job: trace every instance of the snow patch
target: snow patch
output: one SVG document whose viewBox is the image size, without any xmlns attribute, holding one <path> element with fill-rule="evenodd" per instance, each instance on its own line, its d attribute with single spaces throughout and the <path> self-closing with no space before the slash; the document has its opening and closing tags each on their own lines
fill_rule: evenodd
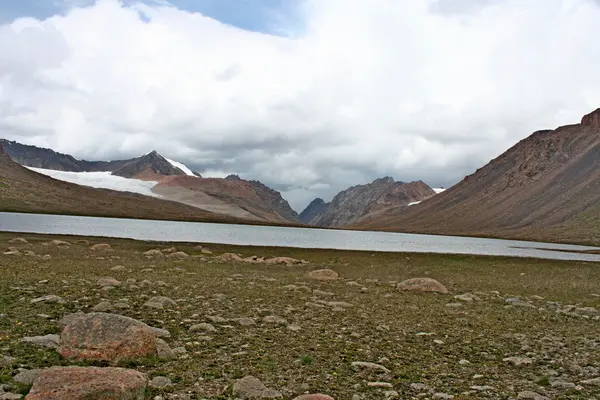
<svg viewBox="0 0 600 400">
<path fill-rule="evenodd" d="M 447 189 L 441 188 L 433 188 L 433 191 L 437 194 L 444 192 Z"/>
<path fill-rule="evenodd" d="M 172 160 L 165 158 L 171 165 L 183 171 L 186 175 L 191 176 L 196 176 L 185 164 Z"/>
<path fill-rule="evenodd" d="M 125 192 L 131 192 L 156 197 L 162 197 L 152 192 L 152 188 L 159 182 L 155 181 L 146 181 L 135 179 L 131 179 L 113 175 L 109 171 L 105 172 L 75 172 L 61 171 L 37 168 L 27 167 L 29 169 L 44 175 L 50 176 L 55 179 L 89 187 L 108 189 Z"/>
<path fill-rule="evenodd" d="M 419 204 L 423 201 L 416 201 L 414 202 L 410 202 L 412 203 L 407 204 L 407 206 L 411 206 L 414 205 Z"/>
</svg>

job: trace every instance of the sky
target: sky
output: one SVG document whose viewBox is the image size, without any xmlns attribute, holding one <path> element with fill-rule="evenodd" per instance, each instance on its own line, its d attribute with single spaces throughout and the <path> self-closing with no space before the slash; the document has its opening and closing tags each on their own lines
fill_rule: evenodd
<svg viewBox="0 0 600 400">
<path fill-rule="evenodd" d="M 46 147 L 87 160 L 131 158 L 154 150 L 208 176 L 222 177 L 233 173 L 247 179 L 257 179 L 278 190 L 300 212 L 315 196 L 329 200 L 340 190 L 388 175 L 402 181 L 422 180 L 433 187 L 449 187 L 535 131 L 578 122 L 583 115 L 600 107 L 600 0 L 254 0 L 0 0 L 0 137 Z"/>
</svg>

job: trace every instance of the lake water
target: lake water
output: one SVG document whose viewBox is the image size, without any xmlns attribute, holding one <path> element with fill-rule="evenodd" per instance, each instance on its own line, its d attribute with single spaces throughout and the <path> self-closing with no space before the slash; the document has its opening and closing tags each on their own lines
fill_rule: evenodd
<svg viewBox="0 0 600 400">
<path fill-rule="evenodd" d="M 600 262 L 600 255 L 561 252 L 541 249 L 582 250 L 600 250 L 592 247 L 491 239 L 376 232 L 368 232 L 303 228 L 274 227 L 185 222 L 85 217 L 34 214 L 6 213 L 0 212 L 0 231 L 28 233 L 61 234 L 88 236 L 97 236 L 156 241 L 213 243 L 238 245 L 267 246 L 396 252 L 418 252 L 532 257 L 551 259 L 576 260 Z"/>
</svg>

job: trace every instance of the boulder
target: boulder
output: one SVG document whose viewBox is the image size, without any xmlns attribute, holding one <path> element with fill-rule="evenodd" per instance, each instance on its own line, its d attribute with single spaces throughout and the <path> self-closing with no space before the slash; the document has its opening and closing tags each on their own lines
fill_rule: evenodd
<svg viewBox="0 0 600 400">
<path fill-rule="evenodd" d="M 106 251 L 111 250 L 111 245 L 109 244 L 95 244 L 90 247 L 91 250 L 98 251 Z"/>
<path fill-rule="evenodd" d="M 330 396 L 322 394 L 306 394 L 295 397 L 293 400 L 333 400 L 335 399 Z"/>
<path fill-rule="evenodd" d="M 60 336 L 58 351 L 63 357 L 69 360 L 101 360 L 115 363 L 124 359 L 137 359 L 157 355 L 157 342 L 155 334 L 151 327 L 141 322 L 131 318 L 115 314 L 101 313 L 89 313 L 81 317 L 75 318 L 66 326 Z"/>
<path fill-rule="evenodd" d="M 174 386 L 173 385 L 172 381 L 168 378 L 163 376 L 156 376 L 149 382 L 149 386 L 152 388 L 158 389 L 162 389 L 170 387 Z"/>
<path fill-rule="evenodd" d="M 434 279 L 430 278 L 413 278 L 400 282 L 397 286 L 398 289 L 406 291 L 421 292 L 436 292 L 446 294 L 448 293 L 448 289 L 442 284 L 438 281 Z"/>
<path fill-rule="evenodd" d="M 144 400 L 147 383 L 147 379 L 145 375 L 137 371 L 120 368 L 74 367 L 53 367 L 40 371 L 32 387 L 25 400 L 106 400 L 110 399 L 129 400 Z"/>
<path fill-rule="evenodd" d="M 159 359 L 163 360 L 167 360 L 167 361 L 176 359 L 177 357 L 176 355 L 167 343 L 167 342 L 162 339 L 157 339 L 156 341 L 157 345 L 157 355 Z"/>
<path fill-rule="evenodd" d="M 329 269 L 322 269 L 318 270 L 314 270 L 310 272 L 309 271 L 308 277 L 315 280 L 324 281 L 337 280 L 339 276 L 339 275 L 336 271 Z"/>
<path fill-rule="evenodd" d="M 260 380 L 252 376 L 246 376 L 238 380 L 233 384 L 232 393 L 236 398 L 243 399 L 273 399 L 282 398 L 282 394 L 275 390 L 267 388 Z"/>
</svg>

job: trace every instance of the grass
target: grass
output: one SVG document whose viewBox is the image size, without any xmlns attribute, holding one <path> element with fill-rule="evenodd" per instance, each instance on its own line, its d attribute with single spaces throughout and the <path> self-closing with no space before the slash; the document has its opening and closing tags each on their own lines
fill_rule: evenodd
<svg viewBox="0 0 600 400">
<path fill-rule="evenodd" d="M 165 362 L 152 359 L 124 363 L 151 376 L 166 375 L 174 381 L 173 393 L 193 393 L 193 398 L 230 399 L 224 389 L 243 376 L 252 374 L 290 399 L 306 391 L 327 393 L 338 399 L 350 399 L 355 393 L 365 399 L 384 399 L 383 390 L 367 386 L 368 381 L 389 381 L 402 398 L 415 398 L 418 394 L 409 384 L 422 383 L 460 399 L 481 398 L 502 399 L 517 397 L 518 391 L 533 390 L 556 399 L 587 399 L 600 395 L 600 389 L 586 386 L 581 391 L 551 386 L 556 378 L 576 383 L 599 375 L 600 355 L 597 334 L 600 321 L 551 312 L 547 300 L 584 307 L 600 307 L 600 269 L 595 263 L 455 255 L 358 252 L 346 251 L 207 245 L 214 253 L 233 252 L 248 256 L 287 256 L 310 261 L 308 265 L 290 266 L 215 262 L 211 257 L 202 255 L 195 243 L 152 243 L 129 240 L 88 238 L 93 243 L 111 243 L 113 251 L 105 253 L 92 252 L 84 245 L 75 244 L 66 249 L 43 245 L 56 237 L 73 243 L 80 238 L 43 235 L 25 235 L 31 244 L 17 247 L 52 256 L 48 262 L 34 257 L 0 255 L 0 314 L 8 315 L 0 320 L 0 354 L 15 358 L 10 365 L 0 366 L 0 380 L 10 383 L 18 368 L 35 368 L 69 364 L 52 351 L 19 342 L 21 337 L 59 332 L 57 320 L 68 313 L 80 310 L 87 312 L 100 301 L 125 302 L 131 307 L 118 312 L 170 331 L 172 337 L 167 340 L 172 347 L 185 347 L 188 353 L 178 360 Z M 394 288 L 397 281 L 426 275 L 444 283 L 452 293 L 447 295 L 404 293 Z M 195 257 L 177 262 L 166 259 L 147 260 L 141 253 L 146 250 L 173 246 Z M 207 316 L 226 317 L 227 323 L 214 323 L 218 332 L 209 334 L 189 333 L 190 325 L 208 321 Z M 340 280 L 330 282 L 313 281 L 307 278 L 308 271 L 326 266 L 339 272 Z M 100 292 L 94 282 L 102 276 L 112 276 L 123 282 L 135 278 L 136 284 L 125 284 L 110 292 Z M 154 310 L 143 307 L 143 303 L 158 294 L 178 301 L 173 310 Z M 350 366 L 353 361 L 376 362 L 391 370 L 390 374 L 355 370 Z M 30 304 L 31 298 L 53 293 L 67 299 L 67 304 Z M 320 301 L 346 301 L 354 306 L 340 311 L 306 305 Z M 474 293 L 483 300 L 465 303 L 459 308 L 447 307 L 459 293 Z M 284 325 L 262 322 L 264 315 L 279 315 L 301 330 L 291 331 Z M 510 356 L 531 357 L 534 361 L 531 366 L 515 367 L 501 361 Z M 530 301 L 535 307 L 507 307 L 503 298 L 516 296 Z M 492 392 L 465 395 L 474 384 L 494 386 Z M 254 317 L 258 324 L 240 327 L 235 318 Z M 14 234 L 0 233 L 0 243 L 6 248 Z M 115 265 L 124 265 L 128 271 L 110 271 Z M 154 283 L 148 286 L 138 284 L 145 279 Z M 160 393 L 149 389 L 148 398 Z M 469 365 L 458 364 L 463 358 L 470 361 Z M 333 295 L 310 292 L 316 289 Z"/>
</svg>

